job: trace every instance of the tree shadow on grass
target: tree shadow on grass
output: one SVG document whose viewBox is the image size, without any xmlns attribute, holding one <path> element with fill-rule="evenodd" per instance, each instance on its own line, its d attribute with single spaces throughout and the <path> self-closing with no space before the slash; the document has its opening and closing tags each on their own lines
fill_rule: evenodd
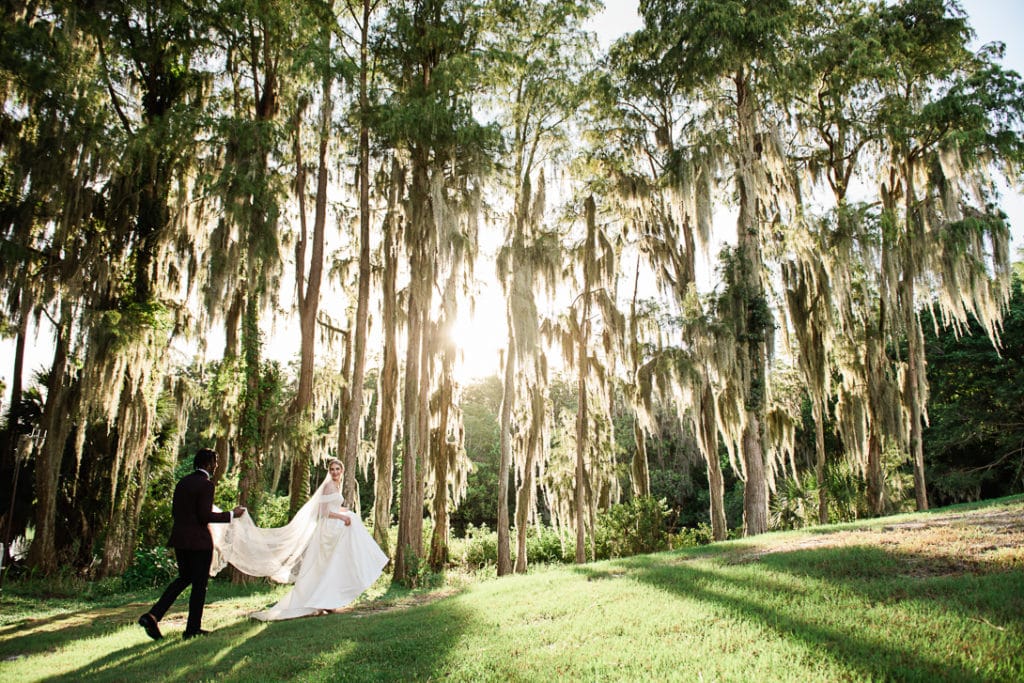
<svg viewBox="0 0 1024 683">
<path fill-rule="evenodd" d="M 696 558 L 711 566 L 705 569 L 689 559 L 666 554 L 617 561 L 632 578 L 683 598 L 702 602 L 774 630 L 781 639 L 802 642 L 811 651 L 822 652 L 860 679 L 980 682 L 991 679 L 991 675 L 966 666 L 964 662 L 930 650 L 915 632 L 917 611 L 909 610 L 906 631 L 899 634 L 872 632 L 870 612 L 874 605 L 888 605 L 902 601 L 919 601 L 962 620 L 967 618 L 1020 634 L 1024 604 L 1024 571 L 1003 569 L 970 576 L 966 582 L 943 575 L 916 576 L 905 574 L 907 567 L 925 567 L 932 558 L 924 554 L 889 551 L 875 547 L 851 546 L 775 553 L 738 565 L 728 556 Z M 842 618 L 809 608 L 799 589 L 801 579 L 835 585 L 836 596 L 835 609 L 864 611 L 864 619 L 853 619 L 856 627 L 841 626 L 852 621 L 847 614 Z M 1009 667 L 1021 667 L 1020 652 L 1005 646 L 1004 659 L 1017 659 Z M 609 573 L 595 568 L 583 567 L 577 570 L 593 580 Z M 963 593 L 964 584 L 970 586 L 968 595 Z"/>
<path fill-rule="evenodd" d="M 79 608 L 37 619 L 27 617 L 16 622 L 0 627 L 0 659 L 33 655 L 54 650 L 70 641 L 93 638 L 115 632 L 128 624 L 132 624 L 142 633 L 136 622 L 139 616 L 148 610 L 159 594 L 154 593 L 153 600 L 115 605 L 88 606 L 84 604 Z M 267 592 L 273 586 L 269 584 L 234 585 L 221 582 L 212 583 L 206 610 L 207 616 L 218 612 L 218 603 Z M 169 635 L 184 628 L 187 614 L 187 589 L 161 622 L 161 628 Z M 135 599 L 146 596 L 134 595 Z"/>
<path fill-rule="evenodd" d="M 830 582 L 856 593 L 870 604 L 886 605 L 915 600 L 929 603 L 947 612 L 986 623 L 1019 628 L 1024 627 L 1024 570 L 1005 567 L 995 562 L 949 555 L 901 550 L 895 551 L 872 546 L 851 546 L 770 554 L 759 559 L 758 563 L 774 571 Z"/>
<path fill-rule="evenodd" d="M 9 657 L 28 656 L 52 650 L 72 640 L 91 638 L 111 633 L 123 627 L 126 622 L 133 623 L 147 608 L 140 605 L 125 605 L 127 606 L 83 609 L 54 615 L 40 619 L 28 618 L 0 628 L 0 659 Z"/>
<path fill-rule="evenodd" d="M 150 680 L 154 679 L 239 681 L 308 679 L 384 681 L 438 678 L 448 652 L 463 634 L 473 628 L 470 613 L 450 599 L 394 611 L 354 610 L 349 612 L 265 624 L 247 619 L 224 626 L 207 636 L 184 642 L 176 633 L 156 643 L 120 649 L 53 680 L 64 681 Z"/>
</svg>

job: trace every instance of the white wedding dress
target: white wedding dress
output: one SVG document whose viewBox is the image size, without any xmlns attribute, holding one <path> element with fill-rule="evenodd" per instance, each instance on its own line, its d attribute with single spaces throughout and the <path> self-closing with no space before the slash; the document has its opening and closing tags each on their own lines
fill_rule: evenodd
<svg viewBox="0 0 1024 683">
<path fill-rule="evenodd" d="M 262 621 L 282 620 L 306 616 L 343 607 L 351 603 L 378 579 L 389 559 L 376 543 L 355 512 L 342 510 L 343 498 L 329 477 L 286 527 L 263 529 L 256 526 L 248 514 L 234 520 L 230 525 L 211 525 L 211 532 L 216 527 L 229 527 L 214 533 L 215 557 L 211 575 L 230 563 L 246 574 L 269 577 L 279 582 L 294 582 L 294 587 L 274 606 L 249 616 Z M 351 521 L 347 526 L 342 519 L 328 517 L 329 512 L 345 514 Z"/>
</svg>

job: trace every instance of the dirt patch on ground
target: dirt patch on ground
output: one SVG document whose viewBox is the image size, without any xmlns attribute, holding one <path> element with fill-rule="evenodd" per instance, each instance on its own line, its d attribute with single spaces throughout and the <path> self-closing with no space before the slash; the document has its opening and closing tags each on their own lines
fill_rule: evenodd
<svg viewBox="0 0 1024 683">
<path fill-rule="evenodd" d="M 863 529 L 827 532 L 808 531 L 806 536 L 774 543 L 769 540 L 756 549 L 746 548 L 730 560 L 734 562 L 750 562 L 771 554 L 826 548 L 869 545 L 879 547 L 901 560 L 903 574 L 917 576 L 937 576 L 968 573 L 986 573 L 1024 567 L 1024 504 L 1010 507 L 940 514 L 922 519 L 918 518 L 911 521 L 886 523 L 883 519 Z"/>
</svg>

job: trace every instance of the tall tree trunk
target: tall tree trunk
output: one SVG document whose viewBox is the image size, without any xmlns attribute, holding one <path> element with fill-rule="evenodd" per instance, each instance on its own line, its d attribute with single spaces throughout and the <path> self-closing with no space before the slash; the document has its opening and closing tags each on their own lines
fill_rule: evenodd
<svg viewBox="0 0 1024 683">
<path fill-rule="evenodd" d="M 917 317 L 915 283 L 918 272 L 917 260 L 913 254 L 914 242 L 925 239 L 921 232 L 921 222 L 918 213 L 913 164 L 908 159 L 903 166 L 904 179 L 906 184 L 905 209 L 905 218 L 907 226 L 902 262 L 903 270 L 899 285 L 901 308 L 907 343 L 907 369 L 904 388 L 906 407 L 910 414 L 909 443 L 914 475 L 916 505 L 918 511 L 927 511 L 928 507 L 922 434 L 923 408 L 926 397 L 923 390 L 925 366 L 920 324 Z"/>
<path fill-rule="evenodd" d="M 909 435 L 910 454 L 913 466 L 916 506 L 918 511 L 927 511 L 928 507 L 922 434 L 922 423 L 923 419 L 921 381 L 923 363 L 919 328 L 914 307 L 914 283 L 907 275 L 901 284 L 901 294 L 908 349 L 907 354 L 907 368 L 904 387 L 905 395 L 905 403 L 910 414 Z"/>
<path fill-rule="evenodd" d="M 874 515 L 881 516 L 885 510 L 884 481 L 881 458 L 882 454 L 881 439 L 877 429 L 873 426 L 869 435 L 867 461 L 867 495 L 869 507 Z"/>
<path fill-rule="evenodd" d="M 422 555 L 424 547 L 423 531 L 426 479 L 431 468 L 429 435 L 431 414 L 430 399 L 432 385 L 431 380 L 433 373 L 433 350 L 435 341 L 432 337 L 434 331 L 430 319 L 431 301 L 432 297 L 428 296 L 424 302 L 421 327 L 424 336 L 421 343 L 420 376 L 417 399 L 420 403 L 418 408 L 420 444 L 417 461 L 414 508 L 418 510 L 416 523 L 412 526 L 414 547 L 418 548 L 417 555 Z M 427 282 L 433 283 L 433 269 L 431 264 L 428 268 Z"/>
<path fill-rule="evenodd" d="M 536 507 L 536 485 L 535 474 L 536 464 L 542 453 L 542 439 L 544 432 L 544 388 L 538 377 L 531 390 L 531 417 L 522 482 L 518 494 L 516 512 L 517 550 L 515 568 L 516 573 L 526 573 L 528 565 L 527 538 L 531 515 Z"/>
<path fill-rule="evenodd" d="M 336 452 L 343 463 L 347 452 L 347 442 L 349 434 L 348 427 L 353 418 L 351 410 L 352 394 L 352 388 L 351 384 L 353 348 L 352 329 L 342 330 L 341 372 L 342 376 L 350 378 L 348 384 L 341 386 L 338 402 L 339 406 L 336 440 Z M 352 490 L 358 488 L 354 480 L 354 472 L 357 460 L 353 458 L 352 468 L 353 474 Z M 345 464 L 346 469 L 343 481 L 343 490 L 349 474 L 347 462 Z M 344 499 L 347 505 L 352 505 L 346 493 Z"/>
<path fill-rule="evenodd" d="M 392 161 L 391 179 L 388 196 L 388 207 L 383 226 L 383 245 L 384 259 L 382 319 L 384 343 L 382 368 L 380 376 L 380 409 L 375 458 L 374 538 L 386 553 L 390 551 L 388 533 L 391 523 L 391 512 L 393 493 L 393 452 L 394 434 L 398 405 L 398 381 L 399 377 L 396 323 L 397 306 L 396 285 L 398 250 L 395 226 L 397 198 L 402 184 L 401 169 L 396 159 Z"/>
<path fill-rule="evenodd" d="M 429 219 L 429 175 L 427 151 L 421 147 L 414 147 L 412 155 L 412 178 L 409 201 L 411 211 L 410 232 L 406 240 L 410 256 L 410 279 L 407 323 L 408 327 L 405 372 L 403 431 L 402 486 L 394 577 L 400 583 L 408 582 L 413 563 L 417 563 L 422 551 L 422 528 L 423 520 L 420 484 L 423 476 L 420 465 L 427 436 L 422 427 L 424 417 L 421 385 L 424 381 L 423 361 L 427 354 L 426 323 L 432 286 L 428 268 L 428 261 L 432 254 L 428 253 L 433 237 Z"/>
<path fill-rule="evenodd" d="M 509 504 L 509 484 L 512 462 L 512 446 L 511 419 L 515 398 L 515 382 L 517 357 L 513 318 L 511 310 L 508 315 L 508 345 L 505 362 L 505 369 L 500 417 L 500 449 L 498 477 L 497 526 L 498 541 L 497 576 L 504 576 L 512 572 L 510 540 Z"/>
<path fill-rule="evenodd" d="M 222 367 L 229 367 L 233 373 L 239 363 L 239 328 L 246 296 L 240 288 L 234 294 L 224 316 L 224 353 L 221 363 Z M 215 416 L 219 423 L 216 443 L 214 449 L 226 466 L 231 450 L 231 434 L 234 430 L 232 423 L 244 417 L 226 405 L 217 405 L 214 410 L 220 415 Z M 253 513 L 256 509 L 253 498 L 249 493 L 252 489 L 243 484 L 243 479 L 239 479 L 239 505 L 244 505 Z M 219 482 L 223 468 L 218 467 L 214 477 L 214 482 Z M 238 455 L 240 460 L 246 457 L 248 450 L 240 450 Z M 236 464 L 242 469 L 242 462 Z"/>
<path fill-rule="evenodd" d="M 261 433 L 266 411 L 262 389 L 262 341 L 259 327 L 262 305 L 266 295 L 264 273 L 260 271 L 266 267 L 265 254 L 258 244 L 274 227 L 272 213 L 264 196 L 270 183 L 269 161 L 270 151 L 263 138 L 258 138 L 252 159 L 242 159 L 243 166 L 252 165 L 253 191 L 245 186 L 249 225 L 245 251 L 245 288 L 237 291 L 226 318 L 225 362 L 234 362 L 238 355 L 239 343 L 238 335 L 240 319 L 245 384 L 237 433 L 239 442 L 235 465 L 239 471 L 239 504 L 248 507 L 250 513 L 258 514 L 264 491 L 263 485 L 266 445 Z M 278 116 L 278 79 L 277 60 L 273 54 L 271 31 L 276 29 L 260 22 L 260 49 L 252 54 L 253 67 L 252 86 L 257 94 L 253 116 L 257 123 L 268 124 Z M 230 440 L 223 438 L 217 441 L 217 451 L 225 468 L 229 463 Z M 257 75 L 257 65 L 261 61 L 263 69 L 262 86 Z M 232 575 L 236 582 L 242 581 L 242 573 L 236 572 Z M 305 191 L 303 182 L 299 193 Z"/>
<path fill-rule="evenodd" d="M 586 562 L 586 527 L 587 519 L 586 480 L 587 476 L 585 458 L 586 449 L 588 444 L 587 433 L 587 385 L 585 372 L 586 362 L 586 351 L 585 342 L 580 341 L 578 348 L 579 375 L 577 379 L 578 407 L 576 423 L 576 433 L 575 502 L 574 515 L 576 530 L 575 563 L 580 564 Z"/>
<path fill-rule="evenodd" d="M 443 570 L 448 560 L 448 535 L 449 527 L 448 504 L 448 485 L 449 465 L 454 447 L 447 443 L 447 426 L 449 418 L 449 408 L 452 397 L 452 388 L 450 382 L 446 382 L 441 389 L 439 399 L 441 411 L 439 423 L 433 436 L 432 448 L 434 464 L 434 497 L 432 509 L 433 528 L 429 558 L 429 563 L 433 571 L 438 572 Z"/>
<path fill-rule="evenodd" d="M 650 497 L 650 480 L 646 440 L 646 435 L 639 419 L 634 418 L 633 427 L 635 450 L 631 465 L 631 478 L 633 497 Z M 639 343 L 637 325 L 637 302 L 639 290 L 640 268 L 641 258 L 638 254 L 634 278 L 634 290 L 631 302 L 630 319 L 630 327 L 632 334 L 630 356 L 632 360 L 632 377 L 636 379 L 640 360 L 640 354 L 637 348 Z M 687 254 L 692 261 L 692 253 L 688 247 Z M 687 230 L 686 235 L 691 236 L 693 231 Z"/>
<path fill-rule="evenodd" d="M 8 412 L 20 403 L 22 396 L 24 355 L 33 298 L 25 287 L 22 287 L 19 293 L 19 314 L 11 381 L 11 394 Z M 7 426 L 10 430 L 10 421 Z"/>
<path fill-rule="evenodd" d="M 263 412 L 260 389 L 262 368 L 260 331 L 259 326 L 260 297 L 256 292 L 246 291 L 241 339 L 245 373 L 245 386 L 243 392 L 238 435 L 239 505 L 253 506 L 253 512 L 257 511 L 262 489 L 260 485 L 264 448 L 260 435 L 260 424 Z M 223 458 L 228 453 L 220 453 Z M 307 473 L 303 480 L 309 478 Z"/>
<path fill-rule="evenodd" d="M 767 383 L 765 334 L 767 330 L 766 311 L 767 306 L 761 272 L 762 264 L 758 210 L 756 168 L 759 162 L 755 104 L 745 72 L 741 70 L 735 75 L 738 142 L 739 147 L 737 178 L 739 205 L 737 248 L 739 273 L 736 278 L 742 302 L 738 309 L 740 319 L 734 322 L 737 326 L 740 362 L 744 365 L 743 373 L 746 421 L 741 444 L 746 473 L 744 492 L 744 535 L 755 535 L 768 530 L 768 490 L 762 442 L 762 418 L 764 411 L 764 397 Z"/>
<path fill-rule="evenodd" d="M 16 408 L 21 404 L 24 354 L 31 308 L 29 294 L 23 286 L 19 292 L 19 316 L 15 346 L 11 384 L 11 394 L 7 416 L 7 427 L 3 431 L 3 437 L 0 441 L 0 462 L 4 466 L 10 461 L 12 478 L 10 488 L 10 505 L 3 518 L 3 537 L 0 541 L 3 545 L 2 557 L 0 557 L 0 566 L 10 566 L 11 559 L 11 532 L 15 508 L 15 495 L 17 491 L 19 474 L 28 455 L 21 457 L 18 452 L 20 447 L 16 428 Z"/>
<path fill-rule="evenodd" d="M 370 214 L 369 199 L 370 171 L 369 128 L 367 120 L 369 113 L 368 86 L 369 53 L 368 48 L 369 23 L 372 6 L 372 0 L 363 0 L 363 16 L 360 28 L 359 115 L 359 139 L 358 143 L 359 165 L 360 246 L 358 295 L 355 327 L 355 337 L 348 426 L 344 457 L 345 467 L 344 497 L 351 509 L 360 510 L 359 493 L 355 478 L 360 439 L 360 430 L 363 399 L 370 278 Z"/>
<path fill-rule="evenodd" d="M 511 270 L 506 288 L 507 306 L 506 310 L 508 347 L 506 361 L 501 419 L 501 445 L 499 515 L 504 521 L 499 524 L 499 571 L 507 573 L 510 568 L 510 546 L 508 520 L 508 491 L 513 463 L 517 464 L 519 487 L 516 495 L 515 524 L 517 539 L 515 572 L 526 572 L 528 561 L 526 539 L 530 521 L 535 509 L 535 470 L 537 458 L 542 455 L 540 444 L 544 428 L 543 404 L 546 381 L 536 337 L 538 324 L 534 293 L 535 273 L 539 266 L 535 249 L 536 223 L 544 204 L 545 184 L 543 170 L 539 175 L 535 194 L 529 172 L 533 162 L 527 162 L 522 153 L 517 153 L 514 173 L 519 182 L 515 204 L 510 260 Z M 517 399 L 517 380 L 524 378 L 522 383 L 530 409 L 530 420 L 520 428 L 527 431 L 526 444 L 513 438 L 511 420 Z M 524 451 L 519 458 L 512 452 L 517 443 Z M 518 146 L 526 144 L 517 133 Z M 541 403 L 539 412 L 536 404 L 538 397 Z"/>
<path fill-rule="evenodd" d="M 918 511 L 925 511 L 929 509 L 925 472 L 922 431 L 923 414 L 922 405 L 924 400 L 921 395 L 922 353 L 920 346 L 919 330 L 916 326 L 907 330 L 908 338 L 908 363 L 906 382 L 908 395 L 907 400 L 910 411 L 910 446 L 913 465 L 916 505 Z M 910 316 L 916 324 L 916 312 Z"/>
<path fill-rule="evenodd" d="M 73 323 L 73 308 L 70 302 L 64 301 L 61 305 L 61 316 L 54 347 L 54 357 L 51 366 L 46 399 L 41 421 L 45 437 L 36 457 L 35 470 L 35 533 L 28 555 L 28 564 L 45 574 L 51 573 L 57 569 L 55 521 L 59 475 L 64 452 L 74 413 L 71 404 L 71 388 L 69 384 L 68 369 L 71 331 Z"/>
<path fill-rule="evenodd" d="M 812 410 L 815 427 L 815 450 L 816 454 L 815 467 L 815 473 L 818 490 L 818 524 L 828 524 L 828 491 L 825 476 L 826 453 L 825 452 L 823 414 L 822 407 L 819 401 L 814 400 Z"/>
<path fill-rule="evenodd" d="M 314 224 L 308 278 L 305 274 L 307 238 L 304 204 L 305 183 L 301 162 L 299 132 L 297 126 L 295 133 L 296 161 L 299 181 L 297 185 L 300 201 L 301 236 L 296 246 L 296 278 L 301 338 L 300 368 L 297 392 L 289 412 L 305 420 L 312 400 L 317 317 L 324 256 L 328 179 L 327 152 L 330 136 L 332 112 L 332 76 L 326 69 L 322 81 L 322 98 L 319 125 L 319 146 L 317 188 L 314 213 Z M 293 454 L 290 487 L 290 510 L 293 515 L 309 497 L 309 476 L 311 465 L 308 450 L 301 443 Z M 329 36 L 324 36 L 325 45 L 329 43 Z"/>
<path fill-rule="evenodd" d="M 724 501 L 724 479 L 718 454 L 718 430 L 715 414 L 714 394 L 710 383 L 704 382 L 698 414 L 699 423 L 695 426 L 700 430 L 706 459 L 709 488 L 709 512 L 714 540 L 719 541 L 726 540 L 728 532 Z"/>
<path fill-rule="evenodd" d="M 239 329 L 245 298 L 242 289 L 237 289 L 225 317 L 225 346 L 223 355 L 222 364 L 233 367 L 238 363 L 239 340 Z M 216 439 L 215 450 L 220 456 L 216 470 L 213 474 L 213 482 L 218 483 L 229 465 L 229 456 L 231 448 L 233 427 L 231 423 L 240 417 L 218 406 L 219 432 Z M 252 511 L 252 501 L 248 499 L 248 492 L 239 481 L 239 504 L 248 507 Z M 244 458 L 247 451 L 243 451 L 238 457 Z M 240 467 L 242 463 L 235 463 Z"/>
<path fill-rule="evenodd" d="M 744 487 L 744 535 L 748 536 L 763 533 L 768 530 L 768 491 L 764 463 L 761 446 L 761 431 L 760 416 L 756 413 L 750 412 L 747 417 L 748 423 L 743 433 L 742 447 L 744 452 L 747 480 Z"/>
<path fill-rule="evenodd" d="M 402 468 L 401 477 L 402 486 L 399 515 L 399 523 L 395 562 L 394 580 L 405 583 L 409 578 L 409 571 L 418 560 L 422 548 L 417 541 L 422 528 L 422 511 L 417 505 L 418 452 L 421 447 L 420 442 L 418 386 L 420 378 L 420 346 L 422 342 L 422 315 L 419 309 L 419 301 L 410 296 L 404 395 L 403 400 L 404 411 L 403 428 Z"/>
<path fill-rule="evenodd" d="M 634 497 L 645 497 L 651 495 L 646 442 L 646 435 L 638 420 L 634 420 L 633 429 L 635 450 L 631 465 L 631 478 Z"/>
<path fill-rule="evenodd" d="M 434 495 L 432 508 L 433 530 L 428 563 L 435 572 L 443 570 L 448 560 L 449 513 L 449 478 L 452 471 L 459 471 L 456 460 L 458 439 L 449 443 L 448 434 L 461 432 L 461 422 L 457 409 L 453 410 L 455 398 L 454 368 L 457 352 L 453 334 L 455 322 L 458 316 L 458 290 L 464 263 L 460 256 L 452 258 L 444 290 L 440 323 L 433 330 L 438 342 L 437 347 L 440 351 L 440 361 L 439 385 L 433 401 L 437 412 L 437 420 L 431 453 L 433 461 Z"/>
<path fill-rule="evenodd" d="M 582 565 L 586 560 L 586 530 L 588 505 L 586 493 L 589 487 L 587 476 L 585 457 L 589 447 L 588 433 L 589 429 L 587 378 L 589 372 L 588 349 L 591 303 L 591 277 L 589 257 L 585 257 L 583 291 L 576 352 L 578 377 L 577 382 L 578 406 L 576 425 L 575 510 L 576 537 L 575 562 Z M 592 254 L 596 249 L 596 206 L 592 195 L 585 200 L 586 240 L 585 251 Z"/>
</svg>

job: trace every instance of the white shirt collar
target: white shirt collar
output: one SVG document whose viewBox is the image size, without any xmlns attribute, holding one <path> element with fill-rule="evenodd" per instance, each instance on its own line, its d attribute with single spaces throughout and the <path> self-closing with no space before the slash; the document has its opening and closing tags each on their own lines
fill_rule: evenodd
<svg viewBox="0 0 1024 683">
<path fill-rule="evenodd" d="M 196 468 L 196 470 L 202 472 L 206 475 L 208 479 L 212 479 L 212 475 L 209 472 L 202 468 Z"/>
</svg>

